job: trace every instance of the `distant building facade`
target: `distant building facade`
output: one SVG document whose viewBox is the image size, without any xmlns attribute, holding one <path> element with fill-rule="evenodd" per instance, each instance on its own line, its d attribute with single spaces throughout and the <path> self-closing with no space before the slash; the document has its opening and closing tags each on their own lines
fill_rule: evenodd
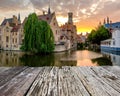
<svg viewBox="0 0 120 96">
<path fill-rule="evenodd" d="M 101 50 L 104 51 L 120 51 L 120 28 L 116 28 L 112 30 L 112 38 L 105 40 L 101 41 Z"/>
<path fill-rule="evenodd" d="M 68 40 L 70 40 L 70 44 L 72 44 L 69 46 L 74 47 L 76 47 L 77 43 L 77 32 L 76 25 L 73 24 L 73 14 L 74 13 L 70 12 L 68 14 L 68 22 L 61 26 L 61 35 L 60 40 L 62 41 L 67 39 Z M 66 39 L 65 38 L 66 36 Z"/>
<path fill-rule="evenodd" d="M 23 34 L 23 27 L 21 23 L 20 17 L 20 14 L 19 14 L 17 19 L 17 15 L 16 17 L 14 14 L 12 18 L 5 18 L 1 24 L 0 29 L 0 48 L 4 50 L 20 50 L 20 47 L 22 43 L 23 37 L 24 39 Z"/>
<path fill-rule="evenodd" d="M 88 31 L 84 36 L 82 33 L 77 35 L 77 43 L 85 43 L 89 34 Z"/>
<path fill-rule="evenodd" d="M 55 44 L 59 44 L 60 34 L 60 28 L 57 21 L 56 16 L 54 11 L 52 14 L 49 7 L 48 12 L 46 15 L 44 11 L 43 14 L 44 15 L 40 15 L 38 16 L 39 20 L 43 20 L 47 22 L 50 26 L 53 32 L 55 43 Z"/>
</svg>

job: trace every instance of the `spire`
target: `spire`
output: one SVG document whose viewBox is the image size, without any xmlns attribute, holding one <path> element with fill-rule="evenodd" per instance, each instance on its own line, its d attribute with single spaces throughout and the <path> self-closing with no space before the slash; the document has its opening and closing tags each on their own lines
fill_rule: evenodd
<svg viewBox="0 0 120 96">
<path fill-rule="evenodd" d="M 108 16 L 107 18 L 107 24 L 109 24 L 110 23 L 109 18 Z"/>
<path fill-rule="evenodd" d="M 102 25 L 100 20 L 98 27 L 99 26 L 100 27 Z"/>
<path fill-rule="evenodd" d="M 110 19 L 110 28 L 112 28 L 112 21 Z"/>
<path fill-rule="evenodd" d="M 48 14 L 51 14 L 51 11 L 49 6 L 48 10 Z"/>
<path fill-rule="evenodd" d="M 51 14 L 50 5 L 50 0 L 49 1 L 49 3 L 48 14 Z"/>
<path fill-rule="evenodd" d="M 21 23 L 20 12 L 18 15 L 18 19 L 19 23 Z"/>
<path fill-rule="evenodd" d="M 106 21 L 105 18 L 103 24 L 106 24 Z"/>
</svg>

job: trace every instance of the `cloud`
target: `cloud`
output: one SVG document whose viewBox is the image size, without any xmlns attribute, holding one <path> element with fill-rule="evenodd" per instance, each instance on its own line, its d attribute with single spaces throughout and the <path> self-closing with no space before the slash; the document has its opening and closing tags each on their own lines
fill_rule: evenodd
<svg viewBox="0 0 120 96">
<path fill-rule="evenodd" d="M 0 13 L 3 13 L 0 16 L 1 17 L 5 16 L 6 14 L 11 12 L 12 13 L 13 11 L 19 13 L 17 12 L 21 11 L 21 13 L 26 14 L 23 12 L 27 12 L 29 15 L 29 12 L 33 12 L 34 10 L 38 13 L 42 13 L 43 10 L 47 11 L 49 4 L 50 4 L 52 11 L 55 11 L 57 15 L 58 16 L 62 16 L 66 18 L 67 18 L 67 13 L 71 11 L 74 15 L 74 18 L 75 24 L 81 24 L 81 22 L 84 22 L 89 23 L 87 22 L 92 21 L 92 23 L 96 25 L 96 22 L 98 22 L 108 16 L 110 16 L 114 21 L 118 21 L 116 20 L 120 18 L 118 18 L 120 14 L 120 0 L 50 0 L 50 3 L 49 0 L 0 0 Z"/>
</svg>

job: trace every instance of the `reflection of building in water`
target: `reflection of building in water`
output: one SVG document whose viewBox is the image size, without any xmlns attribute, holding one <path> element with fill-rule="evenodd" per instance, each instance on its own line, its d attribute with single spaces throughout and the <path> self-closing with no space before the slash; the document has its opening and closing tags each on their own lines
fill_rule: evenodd
<svg viewBox="0 0 120 96">
<path fill-rule="evenodd" d="M 0 66 L 19 66 L 20 64 L 20 60 L 19 59 L 22 55 L 22 53 L 16 52 L 4 51 L 3 53 L 1 50 L 0 55 L 0 60 L 1 58 L 0 62 Z"/>
<path fill-rule="evenodd" d="M 107 52 L 102 51 L 103 54 L 106 55 L 108 55 L 106 56 L 112 60 L 110 61 L 114 64 L 112 65 L 119 65 L 120 67 L 120 53 L 116 52 L 118 53 L 113 52 L 115 53 L 111 52 L 113 53 Z"/>
</svg>

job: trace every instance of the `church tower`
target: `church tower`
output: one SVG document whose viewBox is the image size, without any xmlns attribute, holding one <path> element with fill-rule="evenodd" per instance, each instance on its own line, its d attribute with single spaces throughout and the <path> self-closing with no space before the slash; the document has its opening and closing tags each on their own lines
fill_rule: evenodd
<svg viewBox="0 0 120 96">
<path fill-rule="evenodd" d="M 74 13 L 70 12 L 68 14 L 68 22 L 69 24 L 73 24 L 73 14 Z"/>
</svg>

